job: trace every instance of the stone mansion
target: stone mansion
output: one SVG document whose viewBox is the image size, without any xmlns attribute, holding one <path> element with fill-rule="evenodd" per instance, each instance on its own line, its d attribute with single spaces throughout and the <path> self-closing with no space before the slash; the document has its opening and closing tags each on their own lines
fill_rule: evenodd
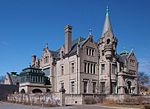
<svg viewBox="0 0 150 109">
<path fill-rule="evenodd" d="M 49 78 L 51 87 L 47 86 L 51 92 L 59 92 L 60 89 L 63 88 L 66 90 L 65 94 L 107 94 L 138 94 L 137 74 L 138 70 L 138 62 L 135 55 L 133 49 L 129 52 L 124 49 L 121 53 L 117 53 L 116 49 L 118 41 L 113 32 L 108 11 L 107 8 L 106 16 L 104 24 L 102 33 L 98 42 L 94 42 L 92 34 L 89 34 L 87 38 L 80 37 L 76 39 L 72 40 L 72 26 L 66 25 L 64 29 L 65 33 L 65 43 L 56 50 L 54 51 L 48 49 L 48 43 L 43 50 L 41 57 L 37 58 L 36 59 L 36 55 L 32 55 L 32 68 L 41 69 L 40 72 L 44 72 L 47 77 Z M 28 90 L 24 89 L 25 92 L 28 93 Z M 39 87 L 39 91 L 40 89 L 42 87 Z"/>
</svg>

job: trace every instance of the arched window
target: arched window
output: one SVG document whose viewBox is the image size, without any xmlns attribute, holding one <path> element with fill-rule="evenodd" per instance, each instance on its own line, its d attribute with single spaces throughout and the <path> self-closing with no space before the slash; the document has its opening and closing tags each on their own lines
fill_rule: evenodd
<svg viewBox="0 0 150 109">
<path fill-rule="evenodd" d="M 43 92 L 39 89 L 34 89 L 33 88 L 32 93 L 41 93 Z"/>
<path fill-rule="evenodd" d="M 21 91 L 22 94 L 26 92 L 25 91 L 23 88 Z"/>
<path fill-rule="evenodd" d="M 110 39 L 107 39 L 107 44 L 110 44 Z"/>
</svg>

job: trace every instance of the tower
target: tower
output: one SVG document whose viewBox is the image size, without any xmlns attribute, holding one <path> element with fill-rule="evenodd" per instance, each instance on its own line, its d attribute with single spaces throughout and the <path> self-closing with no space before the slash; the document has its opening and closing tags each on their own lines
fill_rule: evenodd
<svg viewBox="0 0 150 109">
<path fill-rule="evenodd" d="M 101 93 L 110 94 L 115 93 L 116 80 L 116 76 L 115 74 L 117 69 L 117 65 L 115 56 L 116 52 L 117 40 L 114 35 L 113 32 L 111 24 L 109 14 L 109 10 L 107 5 L 106 14 L 105 20 L 102 33 L 98 44 L 99 48 L 99 54 L 100 52 L 99 56 L 100 58 L 99 62 L 100 64 L 99 69 L 100 67 L 99 73 L 101 77 L 100 80 L 100 91 Z"/>
<path fill-rule="evenodd" d="M 71 48 L 71 36 L 72 30 L 72 26 L 68 25 L 66 25 L 65 28 L 65 54 L 68 54 Z"/>
<path fill-rule="evenodd" d="M 32 55 L 32 67 L 35 67 L 36 63 L 36 55 Z"/>
</svg>

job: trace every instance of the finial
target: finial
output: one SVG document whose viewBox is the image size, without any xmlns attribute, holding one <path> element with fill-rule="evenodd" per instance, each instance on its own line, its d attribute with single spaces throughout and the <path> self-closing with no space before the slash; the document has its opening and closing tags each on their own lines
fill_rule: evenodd
<svg viewBox="0 0 150 109">
<path fill-rule="evenodd" d="M 106 12 L 106 16 L 109 16 L 109 6 L 107 4 Z"/>
<path fill-rule="evenodd" d="M 92 35 L 92 29 L 89 29 L 89 35 Z"/>
<path fill-rule="evenodd" d="M 48 43 L 46 43 L 46 48 L 48 48 Z"/>
</svg>

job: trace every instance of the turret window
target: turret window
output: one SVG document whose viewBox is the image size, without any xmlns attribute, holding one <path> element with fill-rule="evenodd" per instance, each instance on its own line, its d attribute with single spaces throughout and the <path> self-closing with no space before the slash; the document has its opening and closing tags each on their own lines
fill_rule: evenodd
<svg viewBox="0 0 150 109">
<path fill-rule="evenodd" d="M 110 39 L 107 39 L 107 44 L 110 44 Z"/>
<path fill-rule="evenodd" d="M 101 74 L 104 74 L 105 70 L 105 64 L 101 64 Z"/>
<path fill-rule="evenodd" d="M 112 64 L 112 74 L 115 74 L 116 70 L 116 65 L 114 64 Z"/>
<path fill-rule="evenodd" d="M 104 50 L 102 50 L 102 56 L 104 56 Z"/>
</svg>

